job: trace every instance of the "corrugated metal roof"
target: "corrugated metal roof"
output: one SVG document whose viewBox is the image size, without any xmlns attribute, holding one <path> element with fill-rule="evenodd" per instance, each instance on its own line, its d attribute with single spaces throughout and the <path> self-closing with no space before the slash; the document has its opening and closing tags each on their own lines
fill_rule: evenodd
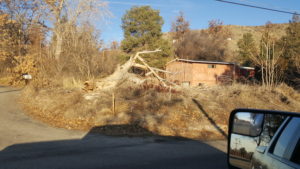
<svg viewBox="0 0 300 169">
<path fill-rule="evenodd" d="M 242 69 L 255 70 L 255 68 L 251 67 L 246 67 L 240 66 L 241 70 Z"/>
<path fill-rule="evenodd" d="M 211 61 L 206 61 L 196 60 L 180 59 L 176 58 L 178 59 L 175 59 L 167 63 L 167 64 L 177 61 L 182 62 L 197 63 L 212 64 L 216 64 L 231 65 L 235 65 L 236 63 L 231 62 L 227 62 Z"/>
</svg>

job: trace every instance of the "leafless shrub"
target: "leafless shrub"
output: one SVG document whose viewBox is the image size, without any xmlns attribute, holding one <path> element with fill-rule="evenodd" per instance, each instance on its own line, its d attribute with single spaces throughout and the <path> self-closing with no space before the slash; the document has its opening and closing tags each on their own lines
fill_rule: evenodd
<svg viewBox="0 0 300 169">
<path fill-rule="evenodd" d="M 190 59 L 207 60 L 222 61 L 226 60 L 229 54 L 229 51 L 227 47 L 227 38 L 230 37 L 230 32 L 226 29 L 223 27 L 222 23 L 218 22 L 215 22 L 211 21 L 210 26 L 208 30 L 196 31 L 191 31 L 187 32 L 183 35 L 183 39 L 177 44 L 176 45 L 176 52 L 180 58 Z"/>
</svg>

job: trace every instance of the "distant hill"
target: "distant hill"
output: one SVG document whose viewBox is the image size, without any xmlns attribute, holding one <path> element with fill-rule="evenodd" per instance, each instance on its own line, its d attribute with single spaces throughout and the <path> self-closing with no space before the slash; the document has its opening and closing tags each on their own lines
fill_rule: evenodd
<svg viewBox="0 0 300 169">
<path fill-rule="evenodd" d="M 249 26 L 229 25 L 224 25 L 231 33 L 231 37 L 227 40 L 229 41 L 228 46 L 231 52 L 232 52 L 234 56 L 235 54 L 238 49 L 237 43 L 242 37 L 244 33 L 252 33 L 257 45 L 259 45 L 259 42 L 262 36 L 262 34 L 264 30 L 264 25 L 260 26 Z M 288 26 L 288 23 L 283 23 L 285 24 L 273 24 L 273 26 L 271 30 L 271 32 L 274 36 L 274 37 L 278 39 L 285 35 L 285 31 Z M 171 33 L 166 33 L 165 32 L 164 37 L 171 40 Z M 191 30 L 194 31 L 202 31 L 200 30 Z"/>
<path fill-rule="evenodd" d="M 232 52 L 236 51 L 238 50 L 237 43 L 242 37 L 244 33 L 252 33 L 254 38 L 258 44 L 262 36 L 262 34 L 264 30 L 264 26 L 247 26 L 231 25 L 227 25 L 225 26 L 231 33 L 231 38 L 229 41 L 229 47 Z M 271 32 L 274 36 L 274 37 L 278 39 L 285 35 L 285 31 L 288 26 L 288 24 L 273 24 L 273 26 Z"/>
</svg>

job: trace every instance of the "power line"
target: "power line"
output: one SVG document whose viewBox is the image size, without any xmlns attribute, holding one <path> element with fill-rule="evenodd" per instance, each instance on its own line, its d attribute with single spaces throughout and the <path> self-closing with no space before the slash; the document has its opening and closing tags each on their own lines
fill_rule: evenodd
<svg viewBox="0 0 300 169">
<path fill-rule="evenodd" d="M 295 15 L 300 15 L 300 14 L 296 13 L 297 12 L 292 12 L 280 10 L 269 8 L 263 7 L 252 5 L 240 3 L 234 2 L 223 0 L 215 0 L 217 1 L 225 3 L 233 4 L 243 6 L 255 8 L 259 9 L 268 10 L 270 11 L 283 13 Z"/>
</svg>

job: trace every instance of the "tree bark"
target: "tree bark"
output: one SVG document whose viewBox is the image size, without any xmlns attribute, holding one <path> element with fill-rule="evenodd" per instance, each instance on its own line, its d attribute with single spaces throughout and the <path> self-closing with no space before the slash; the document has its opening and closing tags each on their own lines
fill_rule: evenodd
<svg viewBox="0 0 300 169">
<path fill-rule="evenodd" d="M 54 55 L 56 60 L 59 60 L 62 50 L 62 46 L 63 42 L 62 43 L 63 40 L 61 34 L 57 32 L 56 35 L 56 41 L 55 54 Z"/>
<path fill-rule="evenodd" d="M 157 50 L 153 51 L 147 51 L 137 52 L 135 56 L 130 57 L 130 59 L 125 63 L 121 66 L 118 66 L 114 72 L 114 73 L 105 78 L 101 79 L 100 81 L 96 82 L 96 85 L 97 89 L 104 90 L 110 90 L 114 88 L 119 84 L 130 77 L 133 78 L 130 74 L 129 72 L 128 74 L 129 69 L 135 64 L 135 60 L 138 58 L 140 54 L 152 53 L 160 51 L 161 50 Z M 136 82 L 142 82 L 142 80 L 137 79 L 139 78 L 134 78 L 135 79 L 130 79 Z"/>
</svg>

